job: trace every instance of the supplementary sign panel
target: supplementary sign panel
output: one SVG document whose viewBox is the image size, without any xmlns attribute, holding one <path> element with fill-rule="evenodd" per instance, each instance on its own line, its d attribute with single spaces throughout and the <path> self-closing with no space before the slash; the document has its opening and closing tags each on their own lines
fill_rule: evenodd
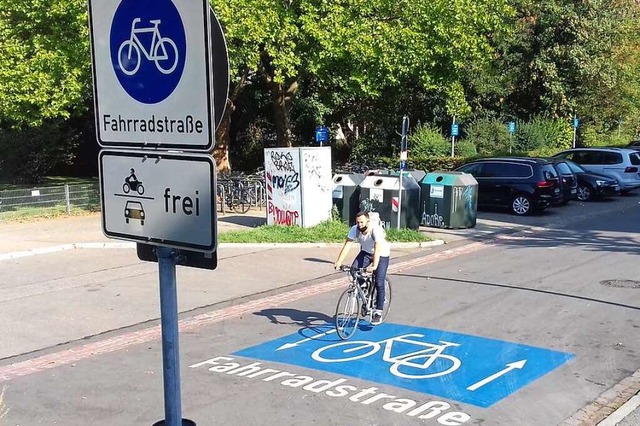
<svg viewBox="0 0 640 426">
<path fill-rule="evenodd" d="M 350 340 L 342 341 L 336 335 L 332 327 L 328 326 L 324 333 L 309 329 L 236 352 L 234 355 L 295 365 L 368 380 L 441 397 L 486 408 L 572 359 L 572 354 L 521 344 L 438 330 L 386 323 L 375 327 L 362 327 Z"/>
<path fill-rule="evenodd" d="M 205 252 L 215 251 L 217 214 L 215 200 L 215 162 L 209 154 L 178 154 L 158 152 L 152 153 L 129 150 L 116 151 L 102 150 L 99 156 L 102 204 L 103 210 L 102 219 L 103 231 L 108 237 Z"/>
<path fill-rule="evenodd" d="M 101 146 L 160 147 L 208 151 L 213 145 L 215 124 L 214 119 L 209 28 L 210 24 L 210 10 L 207 0 L 89 0 L 89 6 L 97 138 Z"/>
</svg>

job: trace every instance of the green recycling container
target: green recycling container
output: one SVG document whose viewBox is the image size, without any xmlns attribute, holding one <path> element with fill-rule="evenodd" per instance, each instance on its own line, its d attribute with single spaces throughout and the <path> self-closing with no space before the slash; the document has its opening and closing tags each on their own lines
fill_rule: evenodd
<svg viewBox="0 0 640 426">
<path fill-rule="evenodd" d="M 421 189 L 421 209 L 420 224 L 423 226 L 441 228 L 471 228 L 476 225 L 477 215 L 477 203 L 478 183 L 472 175 L 463 172 L 447 171 L 434 171 L 426 174 L 420 183 Z"/>
<path fill-rule="evenodd" d="M 405 172 L 402 179 L 402 188 L 400 188 L 400 175 L 372 175 L 366 176 L 360 185 L 360 211 L 378 212 L 381 221 L 385 228 L 397 228 L 399 219 L 400 228 L 407 228 L 417 230 L 419 226 L 419 209 L 420 187 L 417 181 L 410 175 Z"/>
<path fill-rule="evenodd" d="M 355 216 L 359 210 L 360 183 L 364 180 L 364 174 L 352 173 L 354 174 L 335 174 L 333 178 L 332 200 L 338 211 L 342 222 L 352 225 L 355 225 Z"/>
</svg>

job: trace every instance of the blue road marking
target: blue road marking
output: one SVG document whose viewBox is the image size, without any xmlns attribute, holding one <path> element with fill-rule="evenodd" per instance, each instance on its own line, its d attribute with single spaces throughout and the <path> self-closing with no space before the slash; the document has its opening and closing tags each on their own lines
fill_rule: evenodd
<svg viewBox="0 0 640 426">
<path fill-rule="evenodd" d="M 572 354 L 521 344 L 438 330 L 387 323 L 376 327 L 363 327 L 349 340 L 341 341 L 330 324 L 323 328 L 303 329 L 299 332 L 239 351 L 233 355 L 289 364 L 359 378 L 441 397 L 486 408 L 574 358 Z"/>
</svg>

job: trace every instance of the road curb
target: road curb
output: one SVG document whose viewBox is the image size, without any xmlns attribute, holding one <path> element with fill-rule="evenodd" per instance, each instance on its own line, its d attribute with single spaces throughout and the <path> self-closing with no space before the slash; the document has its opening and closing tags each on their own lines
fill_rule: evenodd
<svg viewBox="0 0 640 426">
<path fill-rule="evenodd" d="M 100 242 L 96 243 L 76 243 L 53 246 L 23 251 L 19 251 L 0 254 L 0 261 L 14 259 L 31 256 L 77 249 L 136 249 L 136 243 L 130 242 L 118 242 L 114 243 L 108 242 Z M 220 243 L 217 248 L 309 248 L 338 247 L 342 246 L 342 243 Z M 444 240 L 432 240 L 434 241 L 418 242 L 391 243 L 391 248 L 428 248 L 445 244 Z"/>
</svg>

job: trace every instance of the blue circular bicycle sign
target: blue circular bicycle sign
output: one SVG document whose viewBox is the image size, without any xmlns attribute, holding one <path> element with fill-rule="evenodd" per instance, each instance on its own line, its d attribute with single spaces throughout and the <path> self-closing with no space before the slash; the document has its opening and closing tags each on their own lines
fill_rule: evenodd
<svg viewBox="0 0 640 426">
<path fill-rule="evenodd" d="M 122 0 L 113 17 L 110 34 L 110 53 L 112 65 L 118 80 L 122 87 L 131 97 L 144 104 L 156 104 L 165 100 L 173 93 L 180 81 L 184 70 L 186 55 L 186 39 L 184 27 L 180 14 L 171 0 Z"/>
</svg>

